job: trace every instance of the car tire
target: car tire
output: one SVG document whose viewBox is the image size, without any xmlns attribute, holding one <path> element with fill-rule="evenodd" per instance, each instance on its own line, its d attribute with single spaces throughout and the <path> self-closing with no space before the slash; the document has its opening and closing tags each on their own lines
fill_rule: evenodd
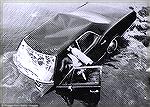
<svg viewBox="0 0 150 107">
<path fill-rule="evenodd" d="M 116 38 L 118 37 L 115 37 L 110 43 L 108 47 L 107 48 L 107 53 L 110 54 L 116 51 L 116 50 L 118 46 L 118 42 Z"/>
</svg>

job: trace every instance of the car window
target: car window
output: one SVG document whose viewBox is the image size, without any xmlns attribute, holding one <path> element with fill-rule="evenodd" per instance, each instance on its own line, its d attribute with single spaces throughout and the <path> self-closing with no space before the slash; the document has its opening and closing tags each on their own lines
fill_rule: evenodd
<svg viewBox="0 0 150 107">
<path fill-rule="evenodd" d="M 85 33 L 78 38 L 76 42 L 80 50 L 85 53 L 85 52 L 89 50 L 91 46 L 92 47 L 95 43 L 96 41 L 97 43 L 97 40 L 99 36 L 99 35 L 91 31 L 89 31 Z"/>
</svg>

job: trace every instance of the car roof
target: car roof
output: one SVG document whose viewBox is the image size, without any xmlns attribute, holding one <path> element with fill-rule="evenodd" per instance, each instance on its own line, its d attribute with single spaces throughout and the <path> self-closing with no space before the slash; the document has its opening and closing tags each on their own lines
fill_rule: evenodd
<svg viewBox="0 0 150 107">
<path fill-rule="evenodd" d="M 81 16 L 81 15 L 73 13 L 69 14 L 59 13 L 53 17 L 42 25 L 33 31 L 28 35 L 24 38 L 25 42 L 33 49 L 37 51 L 45 54 L 56 55 L 60 52 L 65 48 L 67 47 L 76 39 L 87 30 L 92 30 L 91 28 L 95 29 L 93 30 L 99 29 L 95 32 L 98 33 L 101 31 L 103 32 L 107 30 L 110 25 L 110 22 L 112 22 L 103 16 L 97 15 L 91 17 L 97 19 L 99 18 L 99 22 L 101 20 L 99 23 L 92 20 L 87 19 L 84 14 L 84 17 Z M 93 12 L 92 15 L 94 15 Z"/>
</svg>

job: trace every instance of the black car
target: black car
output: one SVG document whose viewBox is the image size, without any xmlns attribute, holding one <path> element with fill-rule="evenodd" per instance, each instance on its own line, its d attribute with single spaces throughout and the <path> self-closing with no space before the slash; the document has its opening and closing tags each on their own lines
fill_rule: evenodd
<svg viewBox="0 0 150 107">
<path fill-rule="evenodd" d="M 99 100 L 101 83 L 101 67 L 100 62 L 104 59 L 106 55 L 111 55 L 116 50 L 118 45 L 117 38 L 123 35 L 124 32 L 129 28 L 136 18 L 136 14 L 134 11 L 129 13 L 122 18 L 117 22 L 115 24 L 110 20 L 99 14 L 83 12 L 72 13 L 68 13 L 64 14 L 64 13 L 57 14 L 49 20 L 26 36 L 22 41 L 18 49 L 16 54 L 14 56 L 14 61 L 19 70 L 24 74 L 29 77 L 36 81 L 37 85 L 42 84 L 46 84 L 50 86 L 42 89 L 44 95 L 48 91 L 52 90 L 56 90 L 56 93 L 61 95 L 65 99 L 68 104 L 72 104 L 74 99 L 84 100 L 86 103 L 97 104 Z"/>
</svg>

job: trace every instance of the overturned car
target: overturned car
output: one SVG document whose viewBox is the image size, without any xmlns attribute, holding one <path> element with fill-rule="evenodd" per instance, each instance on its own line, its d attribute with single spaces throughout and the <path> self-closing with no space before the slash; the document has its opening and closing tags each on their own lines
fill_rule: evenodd
<svg viewBox="0 0 150 107">
<path fill-rule="evenodd" d="M 134 11 L 129 13 L 123 17 L 117 22 L 115 24 L 110 20 L 103 16 L 99 14 L 80 11 L 70 13 L 64 13 L 66 14 L 61 13 L 56 15 L 39 27 L 28 34 L 21 42 L 18 48 L 16 53 L 13 58 L 15 64 L 21 72 L 30 78 L 34 80 L 37 86 L 44 96 L 44 94 L 53 90 L 56 90 L 56 93 L 61 95 L 64 98 L 68 105 L 73 103 L 74 99 L 84 100 L 84 102 L 88 103 L 97 104 L 99 100 L 100 96 L 101 78 L 102 70 L 101 72 L 102 67 L 100 63 L 104 59 L 106 55 L 111 55 L 116 50 L 118 45 L 117 38 L 119 37 L 129 28 L 136 18 L 136 14 Z M 48 87 L 42 87 L 44 83 Z"/>
</svg>

